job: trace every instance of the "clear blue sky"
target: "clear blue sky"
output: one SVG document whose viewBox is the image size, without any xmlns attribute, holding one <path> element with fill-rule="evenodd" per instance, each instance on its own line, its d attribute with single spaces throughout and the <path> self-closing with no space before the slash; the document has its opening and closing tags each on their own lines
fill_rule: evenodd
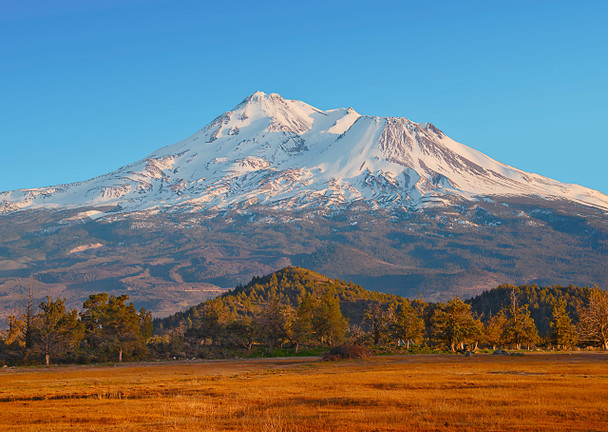
<svg viewBox="0 0 608 432">
<path fill-rule="evenodd" d="M 242 1 L 88 0 L 0 1 L 0 190 L 50 185 L 88 179 L 142 158 L 159 147 L 184 139 L 254 91 L 277 92 L 286 98 L 303 100 L 322 109 L 351 106 L 363 114 L 402 116 L 418 122 L 431 122 L 453 138 L 513 166 L 564 181 L 581 184 L 608 193 L 608 139 L 605 131 L 608 117 L 608 1 L 363 1 Z"/>
</svg>

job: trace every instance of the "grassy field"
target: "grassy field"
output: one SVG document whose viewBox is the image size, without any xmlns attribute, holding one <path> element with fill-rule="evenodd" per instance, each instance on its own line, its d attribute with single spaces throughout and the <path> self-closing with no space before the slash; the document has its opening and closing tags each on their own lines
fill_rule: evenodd
<svg viewBox="0 0 608 432">
<path fill-rule="evenodd" d="M 608 355 L 597 353 L 537 354 L 505 357 L 488 355 L 464 356 L 429 355 L 378 357 L 367 360 L 326 363 L 312 358 L 243 360 L 239 361 L 201 361 L 105 366 L 77 366 L 42 368 L 5 368 L 0 371 L 0 430 L 23 431 L 190 431 L 213 430 L 298 431 L 481 431 L 553 431 L 557 430 L 608 431 Z"/>
</svg>

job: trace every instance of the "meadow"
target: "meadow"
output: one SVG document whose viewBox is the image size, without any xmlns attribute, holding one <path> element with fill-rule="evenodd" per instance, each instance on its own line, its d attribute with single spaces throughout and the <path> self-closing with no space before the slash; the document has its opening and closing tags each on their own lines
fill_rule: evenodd
<svg viewBox="0 0 608 432">
<path fill-rule="evenodd" d="M 323 362 L 316 358 L 306 358 L 162 362 L 112 365 L 1 368 L 0 373 L 0 430 L 21 431 L 204 431 L 250 430 L 261 431 L 513 431 L 608 431 L 608 354 L 579 352 L 556 354 L 527 354 L 522 356 L 452 355 L 379 356 L 363 360 Z"/>
</svg>

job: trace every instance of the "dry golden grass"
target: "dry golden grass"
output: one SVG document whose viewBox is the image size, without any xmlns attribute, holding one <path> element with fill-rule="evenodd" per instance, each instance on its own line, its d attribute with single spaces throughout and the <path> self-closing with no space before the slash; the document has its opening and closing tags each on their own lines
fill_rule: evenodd
<svg viewBox="0 0 608 432">
<path fill-rule="evenodd" d="M 29 431 L 208 431 L 223 430 L 288 431 L 434 431 L 438 430 L 453 431 L 552 431 L 557 430 L 608 431 L 608 354 L 542 354 L 511 357 L 480 355 L 472 357 L 431 355 L 395 357 L 378 357 L 366 360 L 326 363 L 313 359 L 268 359 L 233 361 L 204 361 L 121 365 L 116 367 L 80 366 L 4 370 L 0 372 L 0 430 Z"/>
</svg>

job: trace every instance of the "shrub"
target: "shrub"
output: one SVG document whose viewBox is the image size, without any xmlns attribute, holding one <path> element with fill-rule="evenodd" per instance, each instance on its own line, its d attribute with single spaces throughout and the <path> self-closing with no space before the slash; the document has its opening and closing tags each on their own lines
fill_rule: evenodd
<svg viewBox="0 0 608 432">
<path fill-rule="evenodd" d="M 350 359 L 358 359 L 362 358 L 371 357 L 371 352 L 364 347 L 360 345 L 354 344 L 343 344 L 333 348 L 322 356 L 322 359 L 326 361 L 334 361 Z"/>
</svg>

